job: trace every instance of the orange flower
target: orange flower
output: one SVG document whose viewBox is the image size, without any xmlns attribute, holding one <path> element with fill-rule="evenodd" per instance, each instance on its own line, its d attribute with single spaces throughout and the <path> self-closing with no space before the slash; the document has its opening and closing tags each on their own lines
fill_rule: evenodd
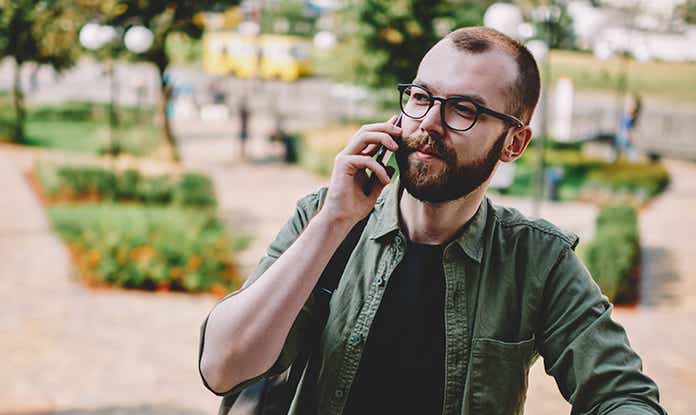
<svg viewBox="0 0 696 415">
<path fill-rule="evenodd" d="M 201 266 L 202 262 L 202 259 L 197 255 L 192 255 L 188 260 L 186 266 L 187 269 L 192 271 L 197 269 Z"/>
<path fill-rule="evenodd" d="M 185 270 L 181 267 L 171 267 L 169 273 L 170 278 L 176 280 L 180 279 L 183 275 Z"/>
<path fill-rule="evenodd" d="M 170 282 L 166 281 L 160 281 L 157 285 L 157 291 L 170 291 L 171 286 Z"/>
<path fill-rule="evenodd" d="M 227 293 L 227 289 L 226 291 L 225 287 L 218 283 L 216 283 L 211 286 L 211 292 L 215 295 L 219 297 L 224 297 Z"/>
</svg>

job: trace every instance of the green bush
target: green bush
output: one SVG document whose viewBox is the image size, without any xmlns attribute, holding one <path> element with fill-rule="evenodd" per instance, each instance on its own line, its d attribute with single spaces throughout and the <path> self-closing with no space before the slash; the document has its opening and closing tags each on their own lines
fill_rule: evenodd
<svg viewBox="0 0 696 415">
<path fill-rule="evenodd" d="M 97 205 L 65 206 L 49 208 L 49 216 L 56 230 L 68 244 L 75 258 L 80 275 L 87 280 L 103 282 L 129 288 L 160 289 L 191 291 L 217 291 L 223 293 L 237 288 L 241 281 L 234 265 L 231 252 L 232 242 L 226 237 L 223 225 L 210 212 L 172 207 L 148 207 L 133 205 L 101 204 Z"/>
<path fill-rule="evenodd" d="M 634 202 L 638 205 L 662 192 L 669 182 L 669 173 L 659 163 L 618 161 L 612 162 L 585 156 L 577 143 L 560 143 L 553 140 L 547 140 L 545 155 L 545 166 L 561 168 L 563 174 L 559 186 L 559 199 L 564 200 L 576 200 L 580 199 L 592 202 L 605 203 L 615 201 Z M 508 195 L 529 196 L 533 195 L 537 171 L 539 164 L 537 148 L 530 148 L 516 163 L 515 177 L 512 185 L 507 191 Z"/>
<path fill-rule="evenodd" d="M 627 205 L 611 205 L 604 208 L 599 212 L 596 222 L 596 231 L 595 238 L 582 251 L 583 257 L 588 268 L 605 295 L 614 303 L 633 303 L 637 300 L 641 258 L 640 251 L 640 240 L 636 209 Z"/>
<path fill-rule="evenodd" d="M 81 166 L 67 165 L 61 166 L 45 163 L 37 163 L 34 168 L 35 178 L 53 201 L 71 201 L 75 202 L 103 200 L 108 201 L 125 201 L 149 204 L 166 204 L 173 203 L 183 206 L 211 207 L 217 205 L 212 182 L 205 176 L 193 173 L 187 173 L 175 178 L 168 175 L 146 176 L 134 169 L 115 172 L 107 168 L 96 166 Z"/>
<path fill-rule="evenodd" d="M 200 174 L 186 173 L 180 179 L 173 192 L 174 201 L 179 204 L 185 206 L 214 206 L 216 202 L 213 185 L 209 178 Z"/>
<path fill-rule="evenodd" d="M 590 172 L 588 176 L 588 184 L 592 186 L 608 188 L 613 191 L 624 191 L 637 193 L 644 197 L 651 197 L 658 194 L 666 188 L 670 180 L 669 172 L 661 165 L 657 163 L 648 163 L 646 162 L 636 163 L 624 161 L 608 164 L 597 170 Z"/>
</svg>

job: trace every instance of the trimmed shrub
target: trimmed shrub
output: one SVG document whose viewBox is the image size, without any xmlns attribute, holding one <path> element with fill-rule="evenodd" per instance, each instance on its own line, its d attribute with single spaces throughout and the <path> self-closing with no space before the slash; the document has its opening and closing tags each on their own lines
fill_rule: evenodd
<svg viewBox="0 0 696 415">
<path fill-rule="evenodd" d="M 583 258 L 588 268 L 604 294 L 613 302 L 618 304 L 635 303 L 638 299 L 638 290 L 641 259 L 639 230 L 636 209 L 627 205 L 611 205 L 604 208 L 599 212 L 596 222 L 596 231 L 595 238 L 582 250 Z"/>
<path fill-rule="evenodd" d="M 670 180 L 669 172 L 661 165 L 657 163 L 635 163 L 624 161 L 618 162 L 609 164 L 589 173 L 588 178 L 588 185 L 602 187 L 607 187 L 614 191 L 623 191 L 637 193 L 645 197 L 651 197 L 660 193 L 666 188 Z"/>
<path fill-rule="evenodd" d="M 73 202 L 118 201 L 136 202 L 147 204 L 166 204 L 173 203 L 183 206 L 212 207 L 217 205 L 213 186 L 209 178 L 199 174 L 187 173 L 178 177 L 169 175 L 151 176 L 142 175 L 139 171 L 132 169 L 116 172 L 110 169 L 97 166 L 78 166 L 68 165 L 60 166 L 44 163 L 37 163 L 34 167 L 35 176 L 51 202 L 66 201 Z"/>
<path fill-rule="evenodd" d="M 158 289 L 180 291 L 211 291 L 222 294 L 240 287 L 241 279 L 236 270 L 231 251 L 233 242 L 226 237 L 224 226 L 212 213 L 173 207 L 148 207 L 133 205 L 99 204 L 90 205 L 53 207 L 48 210 L 50 218 L 56 230 L 67 243 L 75 259 L 80 276 L 88 281 L 112 284 L 126 288 Z"/>
</svg>

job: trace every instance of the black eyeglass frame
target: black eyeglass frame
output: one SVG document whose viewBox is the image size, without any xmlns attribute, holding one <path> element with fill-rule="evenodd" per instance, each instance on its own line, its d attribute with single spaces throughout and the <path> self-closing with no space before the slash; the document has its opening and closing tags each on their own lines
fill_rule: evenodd
<svg viewBox="0 0 696 415">
<path fill-rule="evenodd" d="M 516 117 L 493 110 L 484 106 L 467 96 L 451 96 L 446 98 L 433 95 L 427 88 L 422 85 L 414 84 L 409 84 L 399 83 L 397 86 L 400 94 L 399 99 L 402 113 L 412 119 L 421 119 L 426 116 L 436 101 L 440 101 L 440 114 L 443 124 L 452 130 L 461 132 L 469 130 L 474 127 L 481 113 L 493 116 L 515 127 L 521 128 L 526 125 Z M 465 129 L 459 129 L 451 127 L 446 121 L 445 114 L 445 107 L 447 102 L 453 100 L 469 102 L 476 107 L 477 112 L 471 125 Z M 414 117 L 406 113 L 403 107 L 404 106 L 403 97 L 404 91 L 409 87 L 416 87 L 424 90 L 429 95 L 429 105 L 424 114 L 420 117 Z"/>
</svg>

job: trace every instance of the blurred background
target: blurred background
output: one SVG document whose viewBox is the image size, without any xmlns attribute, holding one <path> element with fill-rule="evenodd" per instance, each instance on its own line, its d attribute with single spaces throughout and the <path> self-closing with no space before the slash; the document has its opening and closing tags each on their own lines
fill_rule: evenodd
<svg viewBox="0 0 696 415">
<path fill-rule="evenodd" d="M 292 211 L 297 199 L 327 183 L 335 156 L 361 124 L 385 120 L 398 111 L 396 82 L 410 82 L 425 51 L 449 31 L 462 26 L 490 25 L 528 45 L 542 69 L 543 95 L 532 123 L 536 137 L 522 159 L 497 171 L 489 195 L 494 201 L 549 220 L 582 238 L 578 251 L 606 296 L 617 305 L 614 315 L 627 329 L 632 346 L 643 356 L 644 370 L 660 384 L 662 402 L 671 414 L 694 413 L 696 382 L 696 251 L 691 244 L 696 219 L 696 0 L 493 1 L 339 0 L 150 1 L 142 0 L 0 0 L 0 305 L 0 414 L 215 414 L 219 400 L 201 384 L 197 365 L 200 324 L 218 299 L 241 284 Z M 540 362 L 531 369 L 527 414 L 555 414 L 571 412 Z"/>
</svg>

